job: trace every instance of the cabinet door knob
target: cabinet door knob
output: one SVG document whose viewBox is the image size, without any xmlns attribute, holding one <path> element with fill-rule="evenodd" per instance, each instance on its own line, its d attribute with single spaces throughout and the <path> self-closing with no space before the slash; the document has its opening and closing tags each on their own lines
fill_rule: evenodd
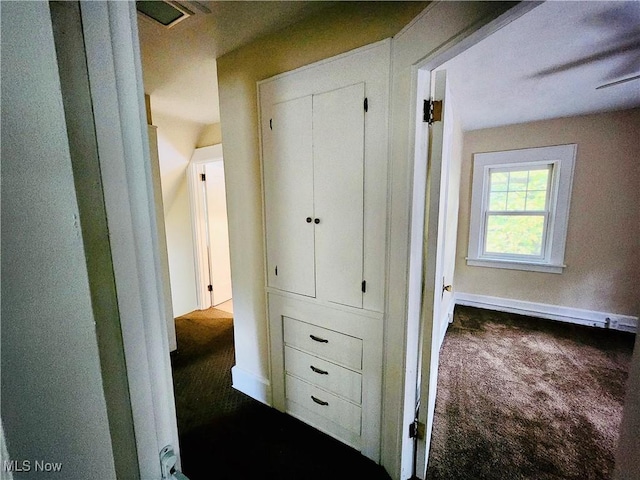
<svg viewBox="0 0 640 480">
<path fill-rule="evenodd" d="M 318 218 L 317 217 L 314 221 L 315 224 L 319 224 L 320 223 L 320 219 Z"/>
<path fill-rule="evenodd" d="M 312 222 L 312 218 L 311 217 L 307 217 L 306 220 L 307 223 L 311 223 Z"/>
</svg>

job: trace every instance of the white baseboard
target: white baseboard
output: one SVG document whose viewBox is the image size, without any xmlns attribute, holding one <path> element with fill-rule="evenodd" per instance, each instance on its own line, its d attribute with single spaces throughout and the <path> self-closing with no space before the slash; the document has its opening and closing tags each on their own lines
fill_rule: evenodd
<svg viewBox="0 0 640 480">
<path fill-rule="evenodd" d="M 271 407 L 271 392 L 270 383 L 268 380 L 259 377 L 237 366 L 232 367 L 231 371 L 232 375 L 232 386 L 237 390 Z"/>
<path fill-rule="evenodd" d="M 596 327 L 614 329 L 633 333 L 637 333 L 638 323 L 638 317 L 560 306 L 481 295 L 462 293 L 455 293 L 455 304 L 530 316 Z"/>
</svg>

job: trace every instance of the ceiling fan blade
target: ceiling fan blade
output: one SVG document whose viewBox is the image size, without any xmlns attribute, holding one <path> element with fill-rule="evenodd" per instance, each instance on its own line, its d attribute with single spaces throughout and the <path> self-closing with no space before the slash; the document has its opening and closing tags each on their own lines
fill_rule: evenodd
<svg viewBox="0 0 640 480">
<path fill-rule="evenodd" d="M 609 83 L 596 87 L 596 89 L 600 89 L 607 88 L 613 86 L 622 84 L 631 81 L 640 79 L 640 75 L 636 75 L 628 78 L 616 81 Z"/>
</svg>

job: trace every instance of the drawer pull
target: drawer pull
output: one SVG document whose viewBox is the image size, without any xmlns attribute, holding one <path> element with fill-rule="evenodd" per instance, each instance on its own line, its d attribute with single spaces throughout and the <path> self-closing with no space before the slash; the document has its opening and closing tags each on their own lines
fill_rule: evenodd
<svg viewBox="0 0 640 480">
<path fill-rule="evenodd" d="M 323 406 L 328 406 L 329 404 L 328 402 L 321 400 L 317 398 L 312 395 L 311 394 L 311 399 L 316 403 Z"/>
<path fill-rule="evenodd" d="M 317 342 L 324 343 L 328 343 L 328 340 L 326 339 L 321 338 L 316 336 L 312 334 L 310 334 L 309 337 L 313 340 Z"/>
<path fill-rule="evenodd" d="M 328 375 L 328 372 L 320 369 L 311 365 L 310 367 L 313 372 L 323 375 Z"/>
</svg>

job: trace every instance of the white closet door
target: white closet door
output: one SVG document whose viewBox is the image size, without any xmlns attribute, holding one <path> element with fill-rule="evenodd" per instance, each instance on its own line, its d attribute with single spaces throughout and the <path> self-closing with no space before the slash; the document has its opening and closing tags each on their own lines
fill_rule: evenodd
<svg viewBox="0 0 640 480">
<path fill-rule="evenodd" d="M 206 178 L 206 195 L 208 222 L 209 249 L 209 256 L 212 291 L 212 305 L 218 305 L 232 298 L 230 258 L 228 228 L 224 166 L 222 161 L 208 163 L 204 167 Z"/>
<path fill-rule="evenodd" d="M 364 178 L 364 82 L 354 85 L 313 96 L 314 187 L 316 222 L 316 261 L 317 297 L 327 301 L 362 308 Z"/>
<path fill-rule="evenodd" d="M 273 105 L 270 123 L 265 129 L 264 175 L 268 278 L 269 286 L 307 296 L 315 296 L 314 240 L 313 173 L 312 132 L 312 96 L 308 96 Z"/>
</svg>

